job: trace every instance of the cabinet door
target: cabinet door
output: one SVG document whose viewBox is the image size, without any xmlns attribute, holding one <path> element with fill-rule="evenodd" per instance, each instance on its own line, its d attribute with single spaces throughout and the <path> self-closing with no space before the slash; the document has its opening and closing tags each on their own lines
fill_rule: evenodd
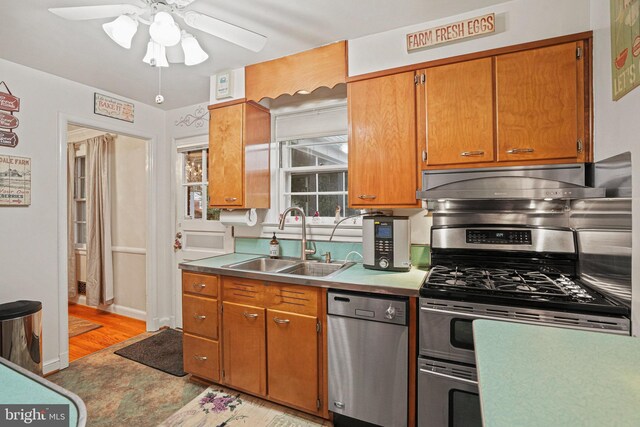
<svg viewBox="0 0 640 427">
<path fill-rule="evenodd" d="M 266 396 L 266 358 L 265 335 L 265 309 L 247 305 L 223 302 L 223 352 L 224 382 L 229 385 L 262 396 Z"/>
<path fill-rule="evenodd" d="M 318 410 L 316 405 L 319 395 L 318 344 L 317 317 L 268 309 L 267 315 L 268 372 L 269 398 L 313 412 Z"/>
<path fill-rule="evenodd" d="M 243 133 L 243 124 L 244 104 L 237 104 L 230 106 L 213 109 L 210 114 L 209 145 L 209 179 L 208 183 L 210 206 L 221 207 L 242 207 L 244 202 L 243 183 L 244 160 Z"/>
<path fill-rule="evenodd" d="M 494 161 L 494 113 L 493 58 L 475 60 L 431 68 L 425 70 L 426 80 L 424 87 L 426 103 L 426 118 L 418 118 L 426 121 L 427 140 L 426 145 L 426 166 L 458 164 Z"/>
<path fill-rule="evenodd" d="M 349 207 L 369 207 L 373 206 L 388 207 L 417 207 L 416 191 L 418 187 L 418 174 L 417 163 L 415 85 L 413 71 L 399 74 L 355 82 L 348 85 L 349 130 L 348 179 Z"/>
<path fill-rule="evenodd" d="M 579 111 L 580 101 L 578 97 L 583 95 L 583 89 L 579 88 L 583 71 L 583 61 L 577 58 L 576 51 L 578 45 L 575 42 L 502 55 L 496 57 L 497 101 L 497 133 L 498 161 L 538 160 L 545 159 L 570 159 L 574 160 L 578 158 L 579 120 L 584 120 L 584 112 Z"/>
</svg>

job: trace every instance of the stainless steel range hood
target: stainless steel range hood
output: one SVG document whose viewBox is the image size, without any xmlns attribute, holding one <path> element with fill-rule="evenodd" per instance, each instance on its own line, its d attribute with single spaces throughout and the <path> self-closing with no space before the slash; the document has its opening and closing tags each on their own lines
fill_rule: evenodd
<svg viewBox="0 0 640 427">
<path fill-rule="evenodd" d="M 417 198 L 429 201 L 456 200 L 525 200 L 580 199 L 605 197 L 605 188 L 591 188 L 585 164 L 562 164 L 555 165 L 509 167 L 423 171 L 423 190 L 417 192 Z"/>
</svg>

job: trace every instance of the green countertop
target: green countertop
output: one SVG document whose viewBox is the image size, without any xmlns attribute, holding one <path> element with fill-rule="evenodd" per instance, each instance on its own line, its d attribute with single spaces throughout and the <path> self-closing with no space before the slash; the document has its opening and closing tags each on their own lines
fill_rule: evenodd
<svg viewBox="0 0 640 427">
<path fill-rule="evenodd" d="M 410 296 L 415 297 L 419 296 L 419 290 L 427 273 L 426 269 L 413 268 L 407 272 L 390 272 L 365 269 L 360 262 L 329 278 L 296 276 L 273 273 L 249 272 L 223 267 L 227 265 L 259 257 L 261 255 L 236 253 L 232 253 L 179 264 L 183 270 L 205 273 L 226 275 L 294 284 L 358 291 Z"/>
<path fill-rule="evenodd" d="M 621 426 L 640 426 L 640 339 L 603 333 L 477 319 L 473 324 L 473 329 L 483 423 L 485 427 L 572 426 L 588 427 Z"/>
<path fill-rule="evenodd" d="M 25 413 L 36 411 L 39 417 L 46 417 L 56 413 L 55 409 L 48 410 L 47 405 L 67 405 L 69 409 L 67 421 L 59 424 L 81 427 L 85 425 L 87 416 L 85 405 L 79 397 L 57 385 L 26 370 L 4 359 L 0 359 L 0 405 L 21 405 L 18 407 L 9 409 L 9 411 L 19 412 L 21 407 Z M 4 425 L 2 421 L 7 421 L 4 407 L 0 417 L 0 425 Z M 32 425 L 42 425 L 41 422 L 32 421 Z M 60 425 L 52 422 L 47 425 Z"/>
</svg>

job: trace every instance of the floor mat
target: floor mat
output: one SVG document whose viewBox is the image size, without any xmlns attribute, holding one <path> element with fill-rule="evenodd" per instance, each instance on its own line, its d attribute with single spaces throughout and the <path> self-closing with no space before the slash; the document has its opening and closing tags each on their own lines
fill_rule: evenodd
<svg viewBox="0 0 640 427">
<path fill-rule="evenodd" d="M 187 375 L 183 370 L 182 332 L 173 329 L 167 329 L 141 341 L 135 343 L 116 351 L 115 354 L 175 376 L 181 377 Z"/>
<path fill-rule="evenodd" d="M 69 328 L 69 338 L 77 336 L 85 333 L 102 327 L 103 325 L 91 322 L 90 321 L 73 316 L 68 316 Z"/>
<path fill-rule="evenodd" d="M 184 407 L 165 420 L 159 427 L 234 426 L 238 425 L 256 427 L 309 427 L 332 426 L 331 422 L 247 395 L 217 386 L 211 386 Z"/>
</svg>

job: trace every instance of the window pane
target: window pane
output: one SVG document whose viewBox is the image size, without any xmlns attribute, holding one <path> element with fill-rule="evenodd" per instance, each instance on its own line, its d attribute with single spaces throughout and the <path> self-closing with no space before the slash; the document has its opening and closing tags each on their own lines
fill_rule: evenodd
<svg viewBox="0 0 640 427">
<path fill-rule="evenodd" d="M 187 205 L 186 207 L 185 218 L 190 219 L 198 219 L 202 218 L 203 209 L 202 190 L 202 186 L 198 185 L 191 186 L 186 186 L 186 201 Z"/>
<path fill-rule="evenodd" d="M 203 176 L 203 172 L 202 168 L 203 164 L 202 150 L 198 150 L 185 153 L 185 162 L 184 166 L 185 170 L 185 183 L 189 183 L 202 182 Z"/>
<path fill-rule="evenodd" d="M 215 208 L 208 208 L 207 211 L 207 220 L 214 220 L 216 221 L 220 219 L 220 211 L 222 210 Z"/>
<path fill-rule="evenodd" d="M 76 187 L 77 194 L 77 198 L 83 199 L 86 198 L 86 187 L 85 182 L 86 184 L 86 180 L 83 176 L 83 178 L 78 179 L 77 188 Z"/>
<path fill-rule="evenodd" d="M 84 223 L 76 223 L 76 243 L 79 244 L 86 244 L 86 224 Z"/>
<path fill-rule="evenodd" d="M 294 206 L 299 207 L 305 212 L 306 216 L 313 216 L 317 208 L 316 205 L 316 195 L 292 195 L 291 198 L 290 206 Z M 297 212 L 292 212 L 291 215 L 295 216 Z"/>
<path fill-rule="evenodd" d="M 86 202 L 84 201 L 80 201 L 76 202 L 76 221 L 86 221 Z"/>
<path fill-rule="evenodd" d="M 334 172 L 332 173 L 322 173 L 318 174 L 318 192 L 337 191 L 345 191 L 343 172 Z"/>
<path fill-rule="evenodd" d="M 316 192 L 316 174 L 291 174 L 291 192 Z"/>
<path fill-rule="evenodd" d="M 342 205 L 342 201 L 343 199 L 342 195 L 321 195 L 318 197 L 319 203 L 319 209 L 318 209 L 320 216 L 325 216 L 330 217 L 335 216 L 336 209 L 337 205 L 341 207 L 341 213 L 344 208 Z"/>
<path fill-rule="evenodd" d="M 329 137 L 297 140 L 284 142 L 283 146 L 290 150 L 290 163 L 283 166 L 288 167 L 318 166 L 329 165 L 347 165 L 347 157 L 348 149 L 346 136 Z"/>
</svg>

